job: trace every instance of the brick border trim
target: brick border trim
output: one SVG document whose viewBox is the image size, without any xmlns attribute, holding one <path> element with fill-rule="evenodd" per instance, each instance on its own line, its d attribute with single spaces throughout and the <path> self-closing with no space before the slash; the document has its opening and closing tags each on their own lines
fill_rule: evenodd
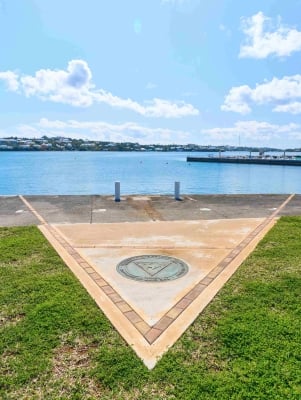
<svg viewBox="0 0 301 400">
<path fill-rule="evenodd" d="M 151 346 L 161 335 L 187 308 L 229 265 L 250 243 L 278 214 L 289 202 L 295 196 L 292 194 L 269 216 L 259 225 L 238 245 L 212 270 L 201 280 L 175 305 L 157 322 L 152 326 L 146 323 L 120 295 L 115 290 L 78 252 L 60 233 L 41 216 L 23 196 L 19 196 L 28 209 L 38 218 L 41 223 L 47 230 L 59 243 L 64 249 L 76 262 L 82 269 L 97 285 L 100 289 L 103 295 L 107 297 L 122 313 L 127 319 Z"/>
</svg>

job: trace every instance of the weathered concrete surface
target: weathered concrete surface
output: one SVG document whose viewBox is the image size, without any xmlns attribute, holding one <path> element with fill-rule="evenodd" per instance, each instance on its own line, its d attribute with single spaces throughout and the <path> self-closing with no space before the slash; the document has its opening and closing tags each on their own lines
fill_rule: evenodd
<svg viewBox="0 0 301 400">
<path fill-rule="evenodd" d="M 275 223 L 274 216 L 263 219 L 240 219 L 169 222 L 162 221 L 154 222 L 98 224 L 51 225 L 47 224 L 39 226 L 40 229 L 87 290 L 118 331 L 129 344 L 149 369 L 153 368 L 161 356 L 183 333 L 231 276 L 264 235 Z M 169 255 L 183 259 L 189 264 L 188 274 L 172 282 L 158 283 L 143 283 L 129 280 L 116 273 L 116 265 L 124 258 L 135 255 L 149 254 L 149 231 L 156 231 L 160 237 L 152 243 L 151 254 Z M 113 248 L 106 237 L 119 237 L 119 243 L 115 242 Z M 161 247 L 163 235 L 169 248 Z M 200 241 L 201 247 L 196 248 L 196 239 Z M 131 234 L 131 243 L 127 243 L 128 234 Z M 137 237 L 139 241 L 139 248 L 135 247 Z M 189 225 L 195 225 L 193 234 Z M 176 229 L 177 239 L 173 241 Z"/>
<path fill-rule="evenodd" d="M 27 196 L 0 198 L 0 208 L 3 217 L 2 224 L 11 225 L 38 224 L 40 229 L 123 337 L 149 368 L 153 368 L 160 357 L 180 336 L 206 306 L 273 225 L 279 215 L 299 215 L 301 210 L 301 196 L 273 195 L 209 195 L 205 196 L 183 196 L 180 202 L 168 196 L 126 196 L 117 204 L 110 196 Z M 116 266 L 122 259 L 144 254 L 172 256 L 183 260 L 189 267 L 187 274 L 176 280 L 162 283 L 136 282 L 116 273 Z"/>
<path fill-rule="evenodd" d="M 30 212 L 21 199 L 17 196 L 0 196 L 0 226 L 18 226 L 35 225 L 39 224 L 39 220 Z"/>
<path fill-rule="evenodd" d="M 54 225 L 60 233 L 81 255 L 119 294 L 151 327 L 171 308 L 218 264 L 222 259 L 251 233 L 265 219 L 257 218 L 249 218 L 247 219 L 187 221 L 166 221 L 123 223 Z M 175 257 L 185 262 L 189 267 L 189 272 L 182 278 L 166 282 L 143 282 L 126 279 L 117 272 L 116 267 L 125 258 L 133 257 L 147 254 L 152 255 L 156 254 Z"/>
<path fill-rule="evenodd" d="M 49 223 L 97 223 L 132 222 L 158 220 L 172 221 L 177 220 L 203 220 L 245 218 L 264 218 L 271 214 L 289 195 L 200 195 L 182 196 L 182 201 L 176 201 L 170 196 L 123 196 L 120 203 L 116 203 L 112 196 L 87 195 L 83 196 L 24 196 L 45 220 Z M 0 226 L 12 226 L 38 224 L 36 217 L 31 213 L 17 196 L 8 197 L 0 196 Z M 278 215 L 301 215 L 301 195 L 296 195 Z"/>
<path fill-rule="evenodd" d="M 301 195 L 295 195 L 287 205 L 285 208 L 280 211 L 279 215 L 285 215 L 289 216 L 296 215 L 301 215 Z"/>
</svg>

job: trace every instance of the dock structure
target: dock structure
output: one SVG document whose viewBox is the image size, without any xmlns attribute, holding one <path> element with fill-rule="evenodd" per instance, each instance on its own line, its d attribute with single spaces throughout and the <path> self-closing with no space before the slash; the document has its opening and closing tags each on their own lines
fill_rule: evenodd
<svg viewBox="0 0 301 400">
<path fill-rule="evenodd" d="M 271 158 L 249 157 L 238 156 L 234 157 L 229 156 L 227 157 L 194 157 L 188 156 L 186 160 L 188 162 L 224 163 L 245 164 L 273 165 L 288 166 L 301 166 L 301 158 L 277 158 L 269 157 Z"/>
</svg>

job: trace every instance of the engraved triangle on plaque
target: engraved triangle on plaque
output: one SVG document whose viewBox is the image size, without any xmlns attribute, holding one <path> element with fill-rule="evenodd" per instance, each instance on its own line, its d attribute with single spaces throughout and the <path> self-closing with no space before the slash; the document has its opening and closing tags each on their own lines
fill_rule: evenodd
<svg viewBox="0 0 301 400">
<path fill-rule="evenodd" d="M 140 262 L 135 261 L 135 264 L 139 267 L 145 272 L 151 276 L 154 276 L 160 272 L 168 266 L 172 263 L 170 261 L 166 262 L 167 261 L 157 262 L 159 261 L 153 262 L 148 262 L 138 261 Z"/>
</svg>

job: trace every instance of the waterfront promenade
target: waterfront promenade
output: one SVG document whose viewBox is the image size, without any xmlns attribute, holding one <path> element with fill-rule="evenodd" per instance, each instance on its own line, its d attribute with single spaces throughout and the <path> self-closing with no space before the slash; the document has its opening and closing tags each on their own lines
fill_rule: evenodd
<svg viewBox="0 0 301 400">
<path fill-rule="evenodd" d="M 102 223 L 151 221 L 160 220 L 164 221 L 185 220 L 200 220 L 268 217 L 287 198 L 288 194 L 262 195 L 182 195 L 182 201 L 175 201 L 172 196 L 123 196 L 120 203 L 114 202 L 113 196 L 82 195 L 38 196 L 24 196 L 48 223 Z M 19 196 L 0 196 L 0 226 L 15 226 L 36 225 L 40 223 L 37 218 L 24 203 Z M 301 215 L 301 195 L 295 195 L 293 199 L 282 209 L 279 215 Z"/>
</svg>

